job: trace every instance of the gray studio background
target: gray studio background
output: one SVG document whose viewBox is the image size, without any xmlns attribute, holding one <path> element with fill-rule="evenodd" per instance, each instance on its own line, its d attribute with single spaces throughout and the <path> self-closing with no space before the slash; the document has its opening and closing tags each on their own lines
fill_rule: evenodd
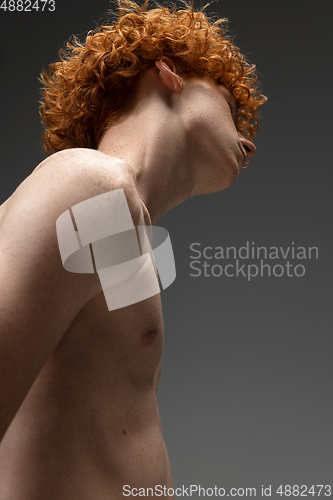
<svg viewBox="0 0 333 500">
<path fill-rule="evenodd" d="M 219 1 L 207 10 L 229 18 L 236 43 L 259 68 L 264 93 L 269 97 L 262 111 L 261 128 L 255 140 L 257 155 L 231 188 L 216 194 L 192 198 L 163 217 L 158 223 L 169 230 L 177 267 L 177 279 L 162 295 L 165 329 L 165 346 L 162 375 L 158 396 L 164 437 L 169 452 L 175 486 L 198 484 L 204 487 L 257 487 L 259 497 L 261 486 L 300 485 L 333 484 L 333 423 L 332 308 L 331 302 L 332 256 L 332 140 L 331 135 L 332 97 L 332 55 L 331 25 L 327 2 Z M 1 139 L 0 202 L 4 201 L 44 157 L 41 147 L 38 111 L 38 76 L 42 68 L 56 59 L 58 50 L 71 34 L 82 34 L 93 28 L 110 5 L 107 0 L 56 0 L 56 12 L 0 12 L 1 98 Z M 195 242 L 205 246 L 243 246 L 248 241 L 265 247 L 317 246 L 320 258 L 295 262 L 306 266 L 304 277 L 257 277 L 249 281 L 243 277 L 190 277 L 190 245 Z M 283 259 L 269 264 L 285 263 Z"/>
</svg>

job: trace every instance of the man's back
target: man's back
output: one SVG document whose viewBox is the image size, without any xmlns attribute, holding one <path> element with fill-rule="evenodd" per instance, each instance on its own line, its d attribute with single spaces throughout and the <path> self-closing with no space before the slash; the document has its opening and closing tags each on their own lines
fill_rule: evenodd
<svg viewBox="0 0 333 500">
<path fill-rule="evenodd" d="M 22 367 L 20 376 L 26 379 L 26 391 L 33 385 L 4 437 L 0 447 L 0 497 L 7 500 L 32 499 L 83 499 L 123 498 L 123 486 L 153 488 L 157 485 L 172 487 L 170 467 L 162 435 L 156 398 L 163 345 L 163 327 L 160 295 L 109 312 L 97 275 L 76 275 L 63 269 L 56 243 L 55 224 L 57 217 L 67 209 L 81 201 L 123 187 L 135 227 L 149 224 L 149 215 L 140 201 L 130 170 L 124 162 L 95 151 L 71 149 L 54 155 L 41 164 L 0 209 L 1 263 L 5 277 L 13 282 L 3 306 L 1 327 L 9 341 L 8 353 L 16 360 L 16 350 L 21 350 Z M 25 328 L 26 310 L 35 307 L 31 314 L 41 316 L 30 329 Z M 9 363 L 7 371 L 8 392 L 15 392 L 16 382 L 11 386 L 10 379 L 16 370 Z M 11 333 L 5 330 L 17 308 L 18 320 Z M 21 392 L 8 410 L 14 414 L 24 396 Z M 19 292 L 19 285 L 29 297 Z M 34 363 L 34 353 L 39 361 Z M 40 211 L 44 212 L 39 223 Z M 31 252 L 37 257 L 29 258 Z"/>
</svg>

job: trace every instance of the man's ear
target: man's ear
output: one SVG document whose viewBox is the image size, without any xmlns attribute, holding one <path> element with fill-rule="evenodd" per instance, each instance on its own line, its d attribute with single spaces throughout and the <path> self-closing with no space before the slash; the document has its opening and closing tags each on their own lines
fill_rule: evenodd
<svg viewBox="0 0 333 500">
<path fill-rule="evenodd" d="M 175 90 L 179 93 L 182 89 L 182 82 L 179 76 L 171 70 L 169 66 L 165 63 L 167 62 L 174 67 L 173 63 L 167 57 L 162 57 L 160 60 L 156 60 L 155 63 L 156 66 L 159 70 L 159 76 L 164 85 L 171 90 Z"/>
</svg>

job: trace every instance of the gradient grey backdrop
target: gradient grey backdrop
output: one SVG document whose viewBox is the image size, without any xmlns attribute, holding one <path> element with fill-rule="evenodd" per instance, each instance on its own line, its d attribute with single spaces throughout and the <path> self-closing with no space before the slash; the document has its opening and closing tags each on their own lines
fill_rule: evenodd
<svg viewBox="0 0 333 500">
<path fill-rule="evenodd" d="M 231 188 L 221 193 L 193 198 L 163 217 L 158 223 L 169 230 L 176 258 L 177 278 L 173 285 L 162 293 L 165 328 L 165 346 L 159 400 L 163 431 L 170 457 L 175 485 L 200 484 L 205 487 L 257 487 L 273 485 L 273 490 L 281 484 L 333 484 L 332 321 L 331 289 L 332 269 L 332 140 L 331 136 L 332 96 L 332 58 L 331 21 L 326 1 L 308 2 L 218 1 L 207 10 L 229 18 L 236 43 L 257 65 L 268 101 L 262 111 L 261 129 L 255 140 L 257 155 Z M 0 202 L 4 201 L 44 157 L 40 143 L 41 128 L 38 115 L 38 76 L 42 68 L 56 59 L 58 50 L 72 33 L 82 34 L 95 26 L 110 5 L 107 0 L 56 0 L 56 12 L 0 13 L 1 33 L 1 181 Z M 318 246 L 320 259 L 305 261 L 306 273 L 302 278 L 256 278 L 249 282 L 244 278 L 209 277 L 190 278 L 190 244 L 197 241 L 203 246 L 243 246 L 248 240 L 264 246 Z"/>
</svg>

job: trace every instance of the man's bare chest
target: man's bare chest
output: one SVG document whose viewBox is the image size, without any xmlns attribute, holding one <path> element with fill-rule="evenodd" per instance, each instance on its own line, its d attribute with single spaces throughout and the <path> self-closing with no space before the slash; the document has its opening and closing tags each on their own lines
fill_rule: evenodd
<svg viewBox="0 0 333 500">
<path fill-rule="evenodd" d="M 68 329 L 52 356 L 54 364 L 62 367 L 62 377 L 66 374 L 67 380 L 72 378 L 86 384 L 90 387 L 95 384 L 103 390 L 103 384 L 107 389 L 111 380 L 119 382 L 119 387 L 131 390 L 131 385 L 147 385 L 147 390 L 158 382 L 164 337 L 161 301 L 159 294 L 131 305 L 109 312 L 105 302 L 104 294 L 100 292 L 83 308 Z"/>
</svg>

